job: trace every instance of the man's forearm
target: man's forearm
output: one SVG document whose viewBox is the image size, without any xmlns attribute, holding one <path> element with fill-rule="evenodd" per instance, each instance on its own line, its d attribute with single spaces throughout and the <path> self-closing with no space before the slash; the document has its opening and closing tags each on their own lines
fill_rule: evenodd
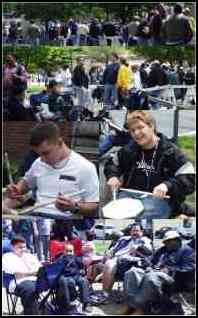
<svg viewBox="0 0 198 318">
<path fill-rule="evenodd" d="M 15 273 L 16 280 L 17 279 L 19 279 L 31 276 L 36 276 L 37 274 L 37 272 L 35 271 L 33 272 L 25 273 L 21 273 L 19 272 Z"/>
<path fill-rule="evenodd" d="M 89 216 L 91 217 L 92 216 L 94 217 L 96 211 L 98 207 L 98 203 L 92 202 L 87 203 L 83 202 L 84 203 L 80 202 L 77 206 L 79 207 L 79 212 L 77 213 L 78 215 Z"/>
</svg>

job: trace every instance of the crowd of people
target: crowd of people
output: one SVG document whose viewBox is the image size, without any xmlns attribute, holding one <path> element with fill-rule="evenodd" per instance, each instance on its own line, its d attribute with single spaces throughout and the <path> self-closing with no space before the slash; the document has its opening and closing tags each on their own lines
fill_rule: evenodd
<svg viewBox="0 0 198 318">
<path fill-rule="evenodd" d="M 146 62 L 139 64 L 133 63 L 126 58 L 113 53 L 110 58 L 109 63 L 105 65 L 99 64 L 91 65 L 87 67 L 85 59 L 80 57 L 76 59 L 76 64 L 73 70 L 67 65 L 58 65 L 51 74 L 42 73 L 37 80 L 39 84 L 43 80 L 46 88 L 38 94 L 33 94 L 27 97 L 28 86 L 30 83 L 30 76 L 23 65 L 17 62 L 17 57 L 13 54 L 9 54 L 6 58 L 6 62 L 3 69 L 3 111 L 5 120 L 42 120 L 46 119 L 59 120 L 75 120 L 79 117 L 78 113 L 84 110 L 88 110 L 90 118 L 93 119 L 94 115 L 104 108 L 108 110 L 113 109 L 121 109 L 123 106 L 130 110 L 141 109 L 159 109 L 162 105 L 159 100 L 160 98 L 169 102 L 169 108 L 173 100 L 173 94 L 176 100 L 184 101 L 187 92 L 187 88 L 175 88 L 172 94 L 169 90 L 156 89 L 156 87 L 170 85 L 195 85 L 195 69 L 193 65 L 184 66 L 179 64 L 170 65 L 169 61 L 161 64 L 158 60 L 151 62 Z M 193 91 L 189 103 L 193 104 L 195 103 Z M 148 88 L 153 88 L 148 93 L 144 90 Z M 150 98 L 159 99 L 154 101 Z"/>
<path fill-rule="evenodd" d="M 112 240 L 109 247 L 104 254 L 96 255 L 94 235 L 90 235 L 82 240 L 72 223 L 55 221 L 49 248 L 51 252 L 50 262 L 43 262 L 39 260 L 35 253 L 27 249 L 26 241 L 20 232 L 9 240 L 9 246 L 3 250 L 3 267 L 4 275 L 12 275 L 8 286 L 9 290 L 22 299 L 23 313 L 27 315 L 38 315 L 42 313 L 46 304 L 41 305 L 38 294 L 51 289 L 55 294 L 54 314 L 82 314 L 87 315 L 93 312 L 93 306 L 108 305 L 111 298 L 113 286 L 118 281 L 123 283 L 123 297 L 119 296 L 119 301 L 123 315 L 137 315 L 151 314 L 157 311 L 160 314 L 170 313 L 184 315 L 184 311 L 181 303 L 171 298 L 177 293 L 186 291 L 192 292 L 194 287 L 195 261 L 195 252 L 192 242 L 184 243 L 181 235 L 176 231 L 171 229 L 166 231 L 163 237 L 163 244 L 158 249 L 154 249 L 152 240 L 144 231 L 141 225 L 135 222 L 131 224 Z M 100 281 L 102 290 L 99 295 L 94 283 Z M 6 244 L 6 236 L 2 242 Z"/>
<path fill-rule="evenodd" d="M 164 44 L 171 45 L 185 45 L 191 43 L 195 32 L 195 18 L 190 9 L 177 3 L 174 7 L 165 6 L 161 4 L 155 4 L 153 8 L 148 12 L 137 15 L 130 19 L 126 17 L 124 22 L 113 18 L 101 21 L 95 18 L 79 20 L 75 19 L 71 19 L 67 21 L 54 20 L 50 20 L 43 22 L 39 22 L 22 20 L 21 22 L 15 22 L 13 19 L 9 24 L 3 23 L 3 39 L 4 43 L 27 43 L 37 45 L 55 42 L 56 45 L 68 46 L 71 45 L 90 45 L 94 46 L 99 45 L 122 45 L 126 46 L 143 45 L 151 46 Z"/>
</svg>

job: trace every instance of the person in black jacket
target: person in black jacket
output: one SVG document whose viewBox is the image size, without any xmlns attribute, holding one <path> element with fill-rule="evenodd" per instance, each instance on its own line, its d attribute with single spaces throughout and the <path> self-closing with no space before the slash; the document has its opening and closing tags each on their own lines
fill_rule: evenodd
<svg viewBox="0 0 198 318">
<path fill-rule="evenodd" d="M 116 85 L 118 75 L 119 67 L 120 69 L 119 59 L 118 55 L 115 53 L 113 53 L 111 57 L 111 63 L 107 65 L 105 69 L 103 74 L 104 94 L 104 103 L 108 105 L 111 105 L 116 106 L 116 105 L 118 102 L 118 91 Z"/>
<path fill-rule="evenodd" d="M 76 292 L 76 286 L 80 287 L 79 288 L 80 296 L 80 300 L 83 305 L 83 309 L 85 309 L 89 301 L 89 294 L 88 281 L 83 275 L 84 269 L 83 271 L 84 266 L 81 258 L 74 255 L 74 248 L 72 244 L 65 244 L 65 252 L 63 257 L 58 261 L 64 263 L 64 268 L 59 278 L 58 282 L 57 299 L 62 313 L 68 311 L 71 301 L 74 300 Z"/>
<path fill-rule="evenodd" d="M 150 87 L 161 86 L 169 84 L 168 83 L 168 79 L 167 75 L 165 71 L 161 66 L 159 61 L 155 60 L 151 65 L 151 70 L 148 76 L 147 83 L 149 88 Z M 152 96 L 158 98 L 160 97 L 160 90 L 155 90 L 151 92 L 150 91 L 150 96 Z M 152 101 L 152 108 L 157 109 L 159 108 L 159 103 L 155 101 Z"/>
<path fill-rule="evenodd" d="M 74 68 L 72 81 L 75 88 L 76 94 L 78 101 L 79 106 L 85 107 L 87 96 L 87 91 L 89 84 L 89 78 L 85 71 L 84 62 L 82 58 L 77 58 L 77 64 L 75 68 Z"/>
<path fill-rule="evenodd" d="M 128 115 L 127 120 L 128 129 L 133 139 L 133 143 L 127 145 L 117 152 L 114 158 L 110 158 L 106 163 L 104 171 L 107 179 L 107 183 L 112 191 L 121 188 L 126 188 L 144 191 L 148 192 L 152 192 L 152 196 L 148 196 L 142 199 L 144 206 L 144 211 L 141 217 L 150 220 L 160 218 L 168 218 L 174 214 L 180 212 L 180 207 L 186 196 L 194 192 L 195 184 L 195 173 L 192 164 L 176 145 L 171 142 L 161 133 L 157 133 L 155 120 L 149 112 L 145 111 L 134 111 Z"/>
<path fill-rule="evenodd" d="M 181 292 L 189 290 L 195 290 L 195 254 L 192 248 L 182 243 L 181 237 L 177 231 L 170 230 L 165 233 L 163 240 L 163 246 L 157 250 L 152 259 L 152 265 L 145 270 L 140 270 L 135 267 L 133 267 L 125 273 L 124 282 L 124 288 L 128 307 L 124 314 L 140 315 L 145 314 L 151 310 L 151 303 L 157 304 L 160 307 L 164 314 L 168 313 L 167 310 L 176 310 L 176 303 L 173 303 L 170 298 L 172 292 Z"/>
</svg>

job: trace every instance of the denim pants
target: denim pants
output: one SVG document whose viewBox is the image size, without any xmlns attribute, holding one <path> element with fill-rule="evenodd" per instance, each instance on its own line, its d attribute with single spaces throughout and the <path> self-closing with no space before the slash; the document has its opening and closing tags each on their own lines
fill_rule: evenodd
<svg viewBox="0 0 198 318">
<path fill-rule="evenodd" d="M 42 260 L 46 261 L 48 260 L 49 252 L 49 246 L 50 236 L 48 235 L 39 235 L 39 236 L 35 238 L 35 243 L 36 251 L 39 261 L 43 261 Z"/>
<path fill-rule="evenodd" d="M 118 101 L 118 93 L 116 85 L 112 84 L 105 84 L 104 87 L 104 104 L 107 105 L 115 105 Z"/>
<path fill-rule="evenodd" d="M 148 224 L 151 224 L 153 219 L 167 219 L 170 217 L 172 209 L 168 201 L 167 200 L 159 199 L 149 195 L 149 196 L 144 197 L 143 198 L 141 194 L 132 193 L 134 194 L 125 191 L 121 191 L 119 194 L 119 198 L 127 198 L 140 199 L 144 207 L 144 211 L 135 219 L 138 221 L 145 219 L 147 220 Z"/>
<path fill-rule="evenodd" d="M 124 280 L 124 292 L 126 297 L 127 303 L 130 307 L 137 309 L 143 309 L 151 302 L 155 302 L 159 300 L 159 296 L 163 294 L 163 288 L 162 290 L 164 284 L 171 285 L 175 282 L 170 276 L 165 273 L 158 271 L 152 270 L 147 273 L 141 268 L 133 267 L 125 273 Z"/>
<path fill-rule="evenodd" d="M 86 105 L 87 101 L 87 90 L 84 89 L 86 88 L 80 87 L 75 86 L 75 89 L 74 89 L 76 97 L 78 102 L 78 106 L 82 107 L 83 109 Z"/>
<path fill-rule="evenodd" d="M 24 315 L 38 315 L 39 313 L 39 308 L 37 296 L 36 291 L 36 281 L 26 280 L 17 285 L 15 292 L 16 295 L 21 298 L 21 300 L 24 310 Z"/>
<path fill-rule="evenodd" d="M 156 110 L 160 108 L 160 102 L 151 100 L 149 101 L 152 107 L 152 109 Z M 160 92 L 162 91 L 158 90 L 156 90 L 154 91 L 149 93 L 150 96 L 153 97 L 160 98 Z"/>
<path fill-rule="evenodd" d="M 87 304 L 89 300 L 89 292 L 88 283 L 85 277 L 79 276 L 75 275 L 77 276 L 70 277 L 66 277 L 62 276 L 59 278 L 58 285 L 58 293 L 59 303 L 63 302 L 64 303 L 66 307 L 77 297 L 76 286 L 79 286 L 80 300 L 83 304 Z"/>
</svg>

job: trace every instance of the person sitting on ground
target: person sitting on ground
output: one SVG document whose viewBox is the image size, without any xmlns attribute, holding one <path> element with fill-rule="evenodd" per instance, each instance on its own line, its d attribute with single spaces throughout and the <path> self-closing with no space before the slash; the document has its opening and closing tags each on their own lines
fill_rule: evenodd
<svg viewBox="0 0 198 318">
<path fill-rule="evenodd" d="M 148 313 L 151 309 L 149 308 L 151 303 L 159 303 L 159 305 L 163 307 L 163 314 L 174 305 L 170 299 L 170 295 L 165 296 L 165 291 L 170 294 L 173 291 L 180 292 L 190 288 L 194 285 L 195 277 L 194 270 L 195 272 L 195 256 L 194 251 L 189 245 L 183 245 L 180 235 L 175 230 L 170 230 L 165 233 L 163 240 L 164 246 L 157 250 L 152 259 L 152 267 L 148 268 L 144 270 L 133 267 L 125 273 L 124 282 L 124 290 L 127 302 L 127 307 L 124 314 L 142 315 Z"/>
<path fill-rule="evenodd" d="M 75 294 L 76 286 L 80 287 L 79 288 L 80 296 L 80 300 L 83 304 L 83 308 L 85 311 L 89 301 L 89 291 L 87 278 L 83 276 L 84 272 L 84 266 L 81 258 L 74 255 L 74 248 L 72 244 L 65 243 L 65 251 L 63 257 L 60 258 L 59 261 L 64 263 L 64 268 L 62 273 L 58 280 L 57 299 L 60 309 L 62 314 L 67 313 L 70 308 L 71 300 L 71 292 L 72 290 Z"/>
<path fill-rule="evenodd" d="M 37 296 L 35 292 L 36 290 L 36 276 L 38 271 L 41 266 L 40 262 L 38 260 L 35 256 L 31 254 L 26 251 L 26 242 L 24 238 L 20 236 L 16 236 L 11 240 L 12 252 L 3 254 L 2 261 L 3 272 L 14 275 L 16 280 L 11 280 L 9 287 L 10 292 L 14 292 L 17 296 L 21 298 L 21 300 L 24 310 L 24 315 L 39 315 L 39 309 Z"/>
<path fill-rule="evenodd" d="M 129 143 L 116 153 L 113 158 L 109 158 L 105 165 L 104 172 L 107 179 L 107 183 L 112 191 L 122 188 L 151 192 L 154 196 L 148 196 L 141 199 L 144 206 L 144 212 L 136 219 L 146 219 L 150 222 L 153 218 L 168 218 L 180 214 L 182 210 L 182 205 L 187 195 L 194 193 L 195 183 L 195 172 L 192 164 L 186 156 L 176 145 L 171 142 L 162 134 L 157 131 L 155 119 L 148 111 L 133 111 L 127 115 L 127 125 L 133 141 L 132 145 Z M 130 196 L 134 198 L 133 194 L 127 194 L 122 191 L 119 196 L 120 198 L 124 196 Z M 138 194 L 134 197 L 138 198 Z"/>
</svg>

